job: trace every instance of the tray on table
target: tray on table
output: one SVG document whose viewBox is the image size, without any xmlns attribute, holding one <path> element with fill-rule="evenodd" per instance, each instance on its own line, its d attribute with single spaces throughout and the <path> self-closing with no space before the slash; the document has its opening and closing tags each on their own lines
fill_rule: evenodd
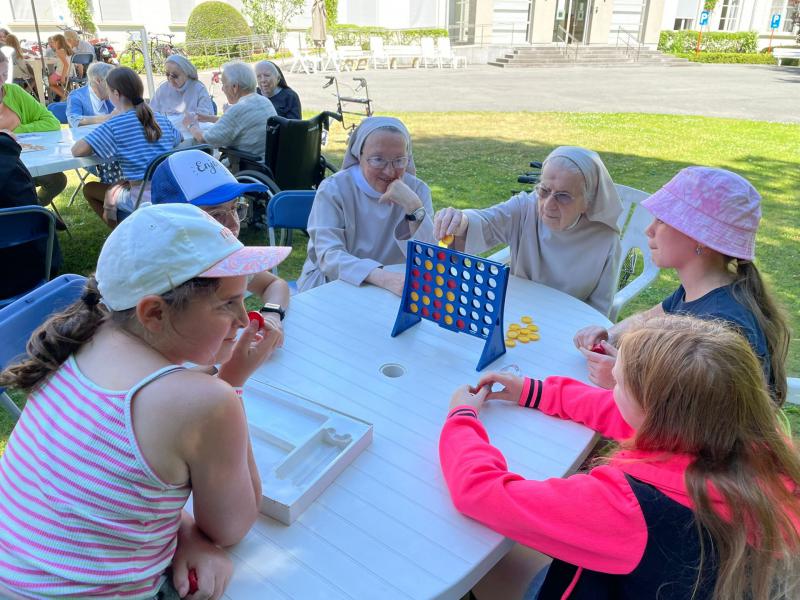
<svg viewBox="0 0 800 600">
<path fill-rule="evenodd" d="M 335 410 L 284 389 L 257 382 L 248 382 L 243 392 L 254 456 L 262 481 L 262 497 L 261 512 L 288 525 L 294 521 L 372 441 L 372 424 Z"/>
</svg>

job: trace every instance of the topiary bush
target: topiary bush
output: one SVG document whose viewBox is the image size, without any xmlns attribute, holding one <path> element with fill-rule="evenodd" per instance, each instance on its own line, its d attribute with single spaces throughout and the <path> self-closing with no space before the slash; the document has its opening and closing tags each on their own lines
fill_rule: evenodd
<svg viewBox="0 0 800 600">
<path fill-rule="evenodd" d="M 419 45 L 422 37 L 447 37 L 449 32 L 445 29 L 437 29 L 433 28 L 423 29 L 389 29 L 371 26 L 360 26 L 348 24 L 330 26 L 328 33 L 333 36 L 337 45 L 360 45 L 364 50 L 369 50 L 369 40 L 371 36 L 381 37 L 386 44 L 405 45 Z"/>
<path fill-rule="evenodd" d="M 249 36 L 252 34 L 250 26 L 240 12 L 231 5 L 221 1 L 211 0 L 197 5 L 192 11 L 187 22 L 186 33 L 186 45 L 188 54 L 208 54 L 203 47 L 202 42 Z M 227 48 L 224 52 L 235 53 L 239 48 Z"/>
<path fill-rule="evenodd" d="M 675 56 L 687 59 L 692 62 L 726 64 L 766 64 L 775 65 L 776 61 L 771 54 L 753 53 L 734 53 L 712 52 L 700 52 L 698 55 L 693 52 L 687 53 L 674 53 Z"/>
<path fill-rule="evenodd" d="M 758 35 L 755 31 L 730 33 L 726 32 L 703 32 L 700 48 L 701 51 L 719 53 L 756 53 Z M 694 52 L 697 42 L 698 32 L 693 30 L 672 31 L 666 30 L 660 32 L 658 47 L 661 52 L 677 53 Z"/>
</svg>

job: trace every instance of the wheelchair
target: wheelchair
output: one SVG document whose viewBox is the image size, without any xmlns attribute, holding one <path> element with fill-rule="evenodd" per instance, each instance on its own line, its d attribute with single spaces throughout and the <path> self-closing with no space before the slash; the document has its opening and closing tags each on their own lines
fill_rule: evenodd
<svg viewBox="0 0 800 600">
<path fill-rule="evenodd" d="M 268 188 L 267 193 L 247 195 L 250 206 L 251 223 L 266 228 L 266 215 L 264 211 L 263 223 L 259 222 L 261 203 L 265 208 L 270 198 L 281 191 L 316 189 L 329 171 L 333 173 L 338 170 L 321 152 L 323 138 L 329 128 L 330 119 L 342 120 L 341 114 L 326 111 L 308 120 L 297 120 L 274 116 L 269 118 L 266 128 L 265 156 L 259 156 L 232 148 L 220 148 L 221 152 L 228 160 L 231 171 L 239 182 L 260 183 Z"/>
</svg>

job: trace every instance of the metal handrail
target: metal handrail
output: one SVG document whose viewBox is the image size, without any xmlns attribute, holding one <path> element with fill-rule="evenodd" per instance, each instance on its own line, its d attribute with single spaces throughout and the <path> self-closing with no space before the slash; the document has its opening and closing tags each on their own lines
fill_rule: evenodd
<svg viewBox="0 0 800 600">
<path fill-rule="evenodd" d="M 625 46 L 625 53 L 629 58 L 633 58 L 633 60 L 638 62 L 640 53 L 643 43 L 639 41 L 639 39 L 628 30 L 622 28 L 622 26 L 618 26 L 617 30 L 616 47 L 620 47 L 620 35 L 624 34 L 623 42 Z"/>
<path fill-rule="evenodd" d="M 556 43 L 563 56 L 568 59 L 571 57 L 569 56 L 571 49 L 574 53 L 573 62 L 577 62 L 578 54 L 578 42 L 576 38 L 566 30 L 562 26 L 558 25 L 556 35 Z"/>
</svg>

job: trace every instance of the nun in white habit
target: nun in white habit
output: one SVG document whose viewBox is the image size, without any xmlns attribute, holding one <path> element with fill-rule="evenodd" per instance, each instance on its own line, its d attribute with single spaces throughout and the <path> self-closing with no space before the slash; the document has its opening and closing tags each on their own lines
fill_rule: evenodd
<svg viewBox="0 0 800 600">
<path fill-rule="evenodd" d="M 150 106 L 153 111 L 169 116 L 190 113 L 209 115 L 214 115 L 214 110 L 211 98 L 203 83 L 198 80 L 198 71 L 189 60 L 182 56 L 174 54 L 168 57 L 165 63 L 165 73 L 168 79 L 160 85 L 150 102 Z"/>
<path fill-rule="evenodd" d="M 412 239 L 433 242 L 432 203 L 429 187 L 416 176 L 409 133 L 400 120 L 388 117 L 371 117 L 363 120 L 350 139 L 341 170 L 323 181 L 318 188 L 308 222 L 308 256 L 298 280 L 298 291 L 304 291 L 332 280 L 340 279 L 354 285 L 366 282 L 382 287 L 400 295 L 403 287 L 404 274 L 383 270 L 384 265 L 404 263 L 407 240 Z"/>
<path fill-rule="evenodd" d="M 610 309 L 617 284 L 616 277 L 620 256 L 620 232 L 618 221 L 622 212 L 622 205 L 618 193 L 606 168 L 597 153 L 580 147 L 563 146 L 554 150 L 544 161 L 541 180 L 533 192 L 516 194 L 509 200 L 486 209 L 472 210 L 445 209 L 436 214 L 435 235 L 438 239 L 449 234 L 455 235 L 454 247 L 470 253 L 480 253 L 499 244 L 509 244 L 511 256 L 511 273 L 562 291 L 585 302 L 607 316 Z"/>
</svg>

